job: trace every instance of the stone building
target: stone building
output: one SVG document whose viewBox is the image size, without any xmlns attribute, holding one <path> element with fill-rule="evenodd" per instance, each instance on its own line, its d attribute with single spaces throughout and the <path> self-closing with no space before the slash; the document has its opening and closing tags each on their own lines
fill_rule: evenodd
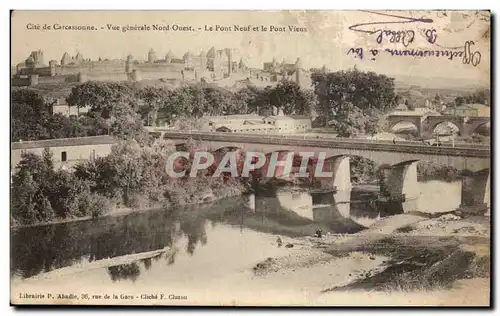
<svg viewBox="0 0 500 316">
<path fill-rule="evenodd" d="M 301 87 L 307 89 L 311 87 L 310 71 L 304 69 L 300 58 L 297 58 L 296 63 L 288 63 L 284 58 L 281 63 L 277 62 L 276 58 L 273 58 L 271 62 L 264 62 L 263 66 L 263 70 L 255 72 L 254 76 L 259 79 L 263 81 L 268 81 L 272 83 L 281 81 L 282 80 L 289 80 L 297 83 Z"/>
<path fill-rule="evenodd" d="M 55 168 L 70 168 L 78 163 L 104 156 L 110 154 L 112 146 L 117 142 L 112 136 L 95 136 L 93 137 L 86 137 L 59 139 L 55 139 L 35 141 L 26 141 L 16 142 L 11 144 L 11 170 L 15 170 L 22 157 L 22 153 L 33 153 L 41 156 L 47 147 L 52 153 Z"/>
<path fill-rule="evenodd" d="M 66 97 L 59 97 L 56 101 L 52 106 L 52 114 L 60 114 L 68 117 L 71 116 L 79 116 L 85 113 L 89 112 L 90 108 L 89 106 L 80 107 L 74 106 L 69 106 L 69 105 L 66 100 Z"/>
<path fill-rule="evenodd" d="M 293 115 L 287 116 L 269 116 L 265 117 L 256 115 L 230 115 L 224 116 L 205 117 L 201 119 L 201 129 L 206 131 L 250 133 L 266 133 L 283 134 L 304 133 L 311 130 L 311 118 L 306 116 Z"/>
</svg>

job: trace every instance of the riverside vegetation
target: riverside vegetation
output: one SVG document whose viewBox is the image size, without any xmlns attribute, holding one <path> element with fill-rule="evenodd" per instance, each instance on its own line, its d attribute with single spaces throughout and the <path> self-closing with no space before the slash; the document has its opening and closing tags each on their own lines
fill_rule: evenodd
<svg viewBox="0 0 500 316">
<path fill-rule="evenodd" d="M 136 140 L 122 142 L 114 146 L 110 155 L 76 165 L 73 172 L 62 169 L 55 169 L 50 152 L 46 149 L 41 157 L 30 153 L 24 154 L 12 179 L 11 212 L 11 221 L 13 226 L 29 225 L 77 218 L 96 217 L 131 208 L 140 209 L 200 203 L 242 194 L 247 188 L 245 179 L 227 177 L 223 174 L 219 177 L 212 177 L 209 172 L 199 173 L 197 177 L 169 178 L 165 171 L 166 159 L 176 149 L 166 140 L 155 140 L 142 147 Z M 188 151 L 193 152 L 200 146 L 193 141 L 188 144 Z M 184 166 L 189 170 L 189 165 Z"/>
<path fill-rule="evenodd" d="M 143 126 L 164 122 L 183 130 L 189 129 L 197 119 L 205 115 L 220 115 L 254 113 L 264 115 L 282 111 L 286 114 L 310 115 L 314 110 L 323 120 L 322 124 L 334 126 L 340 137 L 351 137 L 361 133 L 377 133 L 380 129 L 380 117 L 397 104 L 393 79 L 385 76 L 353 70 L 332 73 L 320 69 L 312 74 L 313 90 L 302 89 L 296 83 L 284 80 L 273 87 L 259 88 L 249 85 L 234 91 L 217 87 L 204 83 L 177 87 L 157 86 L 142 87 L 136 84 L 120 83 L 88 82 L 71 87 L 67 101 L 70 106 L 89 106 L 90 112 L 68 118 L 60 114 L 53 114 L 50 107 L 56 102 L 48 89 L 12 89 L 12 141 L 33 140 L 110 134 L 121 140 L 109 156 L 97 159 L 76 166 L 74 172 L 55 169 L 50 152 L 45 152 L 42 157 L 27 153 L 23 156 L 12 179 L 11 190 L 11 220 L 13 226 L 35 224 L 81 217 L 95 217 L 125 208 L 147 208 L 194 203 L 240 194 L 248 188 L 248 180 L 234 179 L 223 176 L 217 179 L 202 173 L 196 178 L 169 179 L 165 171 L 166 156 L 176 148 L 161 140 L 154 140 L 143 131 Z M 377 168 L 371 161 L 355 157 L 350 164 L 353 183 L 375 182 Z M 427 181 L 434 175 L 454 176 L 455 171 L 433 166 L 421 168 L 419 163 L 419 174 Z M 202 150 L 199 143 L 191 142 L 191 151 Z M 366 82 L 379 88 L 373 90 Z"/>
<path fill-rule="evenodd" d="M 181 168 L 187 171 L 186 176 L 179 178 L 169 177 L 166 170 L 167 157 L 177 149 L 169 140 L 151 138 L 145 143 L 140 143 L 135 140 L 122 141 L 113 147 L 109 155 L 79 164 L 74 167 L 74 172 L 63 169 L 54 168 L 51 151 L 45 150 L 41 156 L 26 152 L 17 167 L 17 172 L 12 176 L 11 199 L 11 225 L 21 226 L 84 218 L 96 217 L 131 209 L 140 209 L 163 208 L 208 202 L 247 193 L 253 185 L 258 185 L 260 176 L 259 171 L 252 172 L 249 178 L 232 178 L 228 173 L 223 173 L 218 177 L 213 177 L 216 166 L 198 172 L 197 177 L 189 177 L 190 161 L 183 158 L 179 161 Z M 356 184 L 374 183 L 378 181 L 378 172 L 383 166 L 376 167 L 372 161 L 357 157 L 352 159 L 351 168 L 352 181 Z M 456 180 L 461 175 L 456 170 L 439 167 L 430 164 L 420 163 L 417 169 L 420 182 L 436 179 L 451 181 Z M 185 149 L 193 156 L 195 151 L 206 150 L 199 142 L 189 140 Z"/>
</svg>

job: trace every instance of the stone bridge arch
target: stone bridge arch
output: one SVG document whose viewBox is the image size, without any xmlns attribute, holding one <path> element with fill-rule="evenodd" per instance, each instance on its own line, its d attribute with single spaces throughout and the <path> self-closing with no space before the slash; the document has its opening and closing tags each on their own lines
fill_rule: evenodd
<svg viewBox="0 0 500 316">
<path fill-rule="evenodd" d="M 405 116 L 399 115 L 392 115 L 387 118 L 388 124 L 388 132 L 391 132 L 395 125 L 399 123 L 405 122 L 410 123 L 416 127 L 419 136 L 421 133 L 421 116 L 413 116 L 409 115 Z"/>
<path fill-rule="evenodd" d="M 439 124 L 444 123 L 452 123 L 457 127 L 459 131 L 459 135 L 462 136 L 465 134 L 464 127 L 464 121 L 463 117 L 453 116 L 445 116 L 428 116 L 423 122 L 422 131 L 421 136 L 428 137 L 432 137 L 435 129 Z"/>
<path fill-rule="evenodd" d="M 475 133 L 480 127 L 484 126 L 489 123 L 491 121 L 489 117 L 468 117 L 465 123 L 465 132 L 467 135 L 471 135 Z M 491 125 L 490 128 L 491 130 Z"/>
<path fill-rule="evenodd" d="M 235 162 L 236 164 L 237 175 L 240 175 L 242 171 L 242 167 L 244 162 L 244 157 L 241 152 L 242 148 L 235 146 L 226 146 L 215 149 L 217 150 L 211 150 L 211 152 L 214 157 L 214 161 L 211 167 L 210 167 L 212 172 L 216 172 L 217 168 L 224 168 L 224 169 L 232 167 L 231 164 Z M 233 162 L 233 157 L 227 155 L 229 153 L 234 153 L 234 160 Z"/>
<path fill-rule="evenodd" d="M 263 166 L 259 170 L 262 176 L 269 178 L 279 178 L 283 177 L 286 178 L 290 178 L 293 172 L 293 164 L 294 158 L 299 154 L 294 151 L 285 149 L 280 149 L 265 153 L 265 162 Z M 274 162 L 278 164 L 287 160 L 290 155 L 292 164 L 288 170 L 285 166 L 278 165 L 274 165 Z M 276 161 L 272 161 L 275 157 Z M 275 168 L 273 170 L 269 168 Z"/>
</svg>

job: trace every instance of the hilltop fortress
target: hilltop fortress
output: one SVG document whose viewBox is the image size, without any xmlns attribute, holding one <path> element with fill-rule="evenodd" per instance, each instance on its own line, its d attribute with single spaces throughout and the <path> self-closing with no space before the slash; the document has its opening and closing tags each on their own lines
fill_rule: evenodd
<svg viewBox="0 0 500 316">
<path fill-rule="evenodd" d="M 97 60 L 85 59 L 83 55 L 78 53 L 74 56 L 64 53 L 60 61 L 52 60 L 45 64 L 43 50 L 33 51 L 23 63 L 18 64 L 12 77 L 12 86 L 34 86 L 44 83 L 62 83 L 94 81 L 127 81 L 136 82 L 144 80 L 158 80 L 176 82 L 212 82 L 227 86 L 233 85 L 238 81 L 245 80 L 262 85 L 270 85 L 282 79 L 286 79 L 294 81 L 305 87 L 310 87 L 309 71 L 304 70 L 299 58 L 295 63 L 288 63 L 284 60 L 279 64 L 274 57 L 272 62 L 265 62 L 262 69 L 249 69 L 242 58 L 238 62 L 233 60 L 233 51 L 229 48 L 218 50 L 212 46 L 206 53 L 202 50 L 199 54 L 195 55 L 188 51 L 180 58 L 176 57 L 170 50 L 164 57 L 159 58 L 153 49 L 149 50 L 146 60 L 138 60 L 129 54 L 126 59 L 101 59 Z"/>
</svg>

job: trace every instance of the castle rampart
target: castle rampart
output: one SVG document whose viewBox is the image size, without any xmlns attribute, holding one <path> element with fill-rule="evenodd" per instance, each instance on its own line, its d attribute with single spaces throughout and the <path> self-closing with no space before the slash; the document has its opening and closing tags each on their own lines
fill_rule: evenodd
<svg viewBox="0 0 500 316">
<path fill-rule="evenodd" d="M 170 51 L 166 54 L 164 59 L 158 59 L 157 54 L 153 49 L 149 50 L 144 61 L 135 60 L 130 54 L 126 59 L 103 60 L 93 61 L 85 58 L 80 53 L 72 57 L 68 53 L 64 53 L 60 61 L 51 60 L 48 66 L 43 63 L 43 52 L 40 50 L 32 52 L 25 62 L 16 66 L 16 73 L 12 79 L 13 85 L 35 85 L 42 82 L 84 82 L 88 80 L 105 81 L 133 81 L 161 79 L 193 81 L 199 81 L 202 77 L 216 80 L 228 77 L 242 69 L 246 70 L 246 66 L 233 61 L 232 50 L 228 49 L 216 50 L 213 46 L 206 54 L 203 49 L 198 55 L 187 51 L 179 60 Z M 33 75 L 38 75 L 38 80 L 27 79 Z"/>
</svg>

